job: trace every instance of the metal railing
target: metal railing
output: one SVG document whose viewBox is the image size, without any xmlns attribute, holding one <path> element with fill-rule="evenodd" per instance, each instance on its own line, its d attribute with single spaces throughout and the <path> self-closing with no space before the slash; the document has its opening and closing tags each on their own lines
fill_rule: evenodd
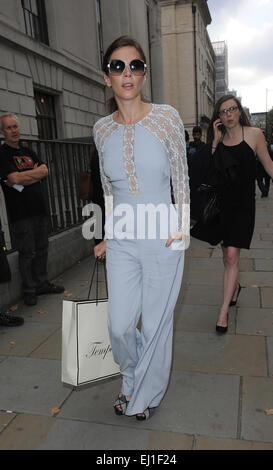
<svg viewBox="0 0 273 470">
<path fill-rule="evenodd" d="M 31 140 L 21 140 L 20 145 L 27 147 L 34 151 L 40 160 L 47 165 L 49 172 L 48 177 L 42 180 L 43 187 L 50 217 L 50 231 L 49 235 L 52 235 L 82 223 L 84 219 L 82 215 L 82 208 L 86 202 L 78 198 L 77 193 L 77 182 L 78 172 L 89 170 L 90 166 L 91 152 L 91 143 L 84 143 L 78 142 Z M 1 220 L 0 222 L 0 231 L 1 229 Z"/>
</svg>

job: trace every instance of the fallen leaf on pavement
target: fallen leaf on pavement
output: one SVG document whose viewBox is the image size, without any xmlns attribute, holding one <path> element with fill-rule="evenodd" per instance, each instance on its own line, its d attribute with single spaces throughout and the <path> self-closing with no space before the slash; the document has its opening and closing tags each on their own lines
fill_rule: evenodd
<svg viewBox="0 0 273 470">
<path fill-rule="evenodd" d="M 42 314 L 46 313 L 46 311 L 42 309 L 41 309 L 37 311 L 38 313 Z"/>
<path fill-rule="evenodd" d="M 12 345 L 15 345 L 17 343 L 14 341 L 10 341 L 11 346 Z"/>
<path fill-rule="evenodd" d="M 58 414 L 60 411 L 60 409 L 58 408 L 54 408 L 51 410 L 51 414 L 54 415 Z"/>
<path fill-rule="evenodd" d="M 73 294 L 67 291 L 64 291 L 64 296 L 67 297 L 71 297 L 72 295 Z"/>
<path fill-rule="evenodd" d="M 14 311 L 18 310 L 18 305 L 14 305 L 10 307 L 9 310 Z"/>
<path fill-rule="evenodd" d="M 264 410 L 266 415 L 273 415 L 273 409 L 266 409 Z"/>
</svg>

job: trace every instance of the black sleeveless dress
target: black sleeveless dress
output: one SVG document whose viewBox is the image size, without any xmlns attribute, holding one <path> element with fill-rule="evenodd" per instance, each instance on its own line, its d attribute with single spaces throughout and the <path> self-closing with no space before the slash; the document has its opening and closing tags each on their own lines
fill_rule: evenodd
<svg viewBox="0 0 273 470">
<path fill-rule="evenodd" d="M 243 139 L 240 144 L 233 146 L 227 146 L 220 142 L 214 154 L 210 159 L 210 179 L 208 182 L 214 185 L 220 195 L 220 203 L 221 209 L 220 214 L 214 222 L 206 226 L 198 221 L 190 232 L 192 236 L 215 245 L 220 242 L 225 246 L 230 246 L 249 249 L 253 234 L 255 222 L 255 188 L 256 166 L 256 157 L 252 148 L 248 145 L 244 139 L 244 132 L 242 127 Z M 211 153 L 211 146 L 207 146 L 207 152 Z"/>
</svg>

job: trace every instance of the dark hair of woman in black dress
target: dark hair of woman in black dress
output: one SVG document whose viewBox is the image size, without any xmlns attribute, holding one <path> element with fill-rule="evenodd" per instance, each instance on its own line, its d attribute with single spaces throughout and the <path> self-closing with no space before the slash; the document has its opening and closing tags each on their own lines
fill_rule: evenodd
<svg viewBox="0 0 273 470">
<path fill-rule="evenodd" d="M 235 101 L 238 107 L 241 114 L 240 116 L 239 123 L 243 126 L 251 126 L 250 122 L 244 109 L 241 104 L 240 100 L 232 94 L 227 94 L 229 95 L 224 95 L 216 102 L 213 114 L 208 128 L 207 135 L 207 143 L 211 144 L 213 141 L 214 137 L 214 133 L 213 124 L 217 119 L 219 116 L 219 112 L 221 105 L 227 101 L 227 100 L 232 99 Z"/>
</svg>

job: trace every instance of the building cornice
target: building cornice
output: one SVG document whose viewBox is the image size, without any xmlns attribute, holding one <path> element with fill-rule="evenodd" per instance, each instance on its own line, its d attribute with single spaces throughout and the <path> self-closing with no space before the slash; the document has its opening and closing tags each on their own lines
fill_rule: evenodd
<svg viewBox="0 0 273 470">
<path fill-rule="evenodd" d="M 207 0 L 157 0 L 160 5 L 160 6 L 165 7 L 163 6 L 182 5 L 194 5 L 198 6 L 206 26 L 211 23 L 212 19 L 210 13 L 209 8 L 207 4 Z"/>
<path fill-rule="evenodd" d="M 180 1 L 178 0 L 158 0 L 158 3 L 162 6 L 169 6 L 177 4 Z"/>
</svg>

